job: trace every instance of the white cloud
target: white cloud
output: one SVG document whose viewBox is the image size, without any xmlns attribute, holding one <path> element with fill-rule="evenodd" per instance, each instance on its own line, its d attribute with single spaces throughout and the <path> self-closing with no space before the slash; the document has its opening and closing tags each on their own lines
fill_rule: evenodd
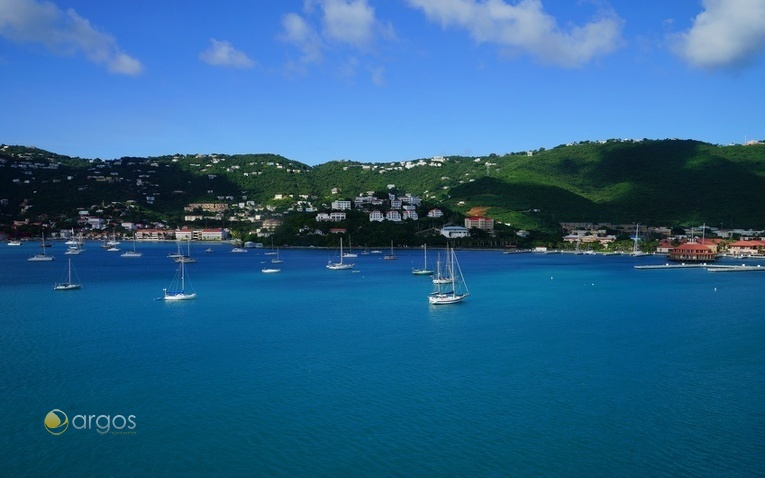
<svg viewBox="0 0 765 478">
<path fill-rule="evenodd" d="M 221 41 L 214 39 L 210 39 L 210 46 L 199 54 L 199 59 L 210 65 L 245 69 L 254 67 L 256 63 L 244 53 L 236 49 L 227 41 Z"/>
<path fill-rule="evenodd" d="M 611 11 L 602 11 L 598 18 L 582 26 L 575 26 L 565 29 L 558 26 L 556 19 L 544 11 L 542 0 L 522 0 L 512 5 L 503 0 L 406 0 L 410 5 L 423 11 L 428 19 L 439 23 L 444 27 L 455 26 L 466 30 L 476 42 L 496 44 L 509 53 L 527 53 L 544 63 L 565 67 L 578 67 L 590 61 L 597 56 L 607 54 L 620 47 L 622 42 L 621 32 L 624 21 Z"/>
<path fill-rule="evenodd" d="M 323 10 L 323 33 L 327 39 L 348 44 L 361 49 L 368 47 L 373 40 L 376 23 L 374 9 L 367 4 L 366 0 L 349 1 L 341 0 L 324 0 L 322 4 Z"/>
<path fill-rule="evenodd" d="M 282 40 L 295 46 L 302 52 L 299 61 L 289 64 L 290 70 L 304 70 L 309 64 L 320 62 L 332 54 L 341 55 L 347 53 L 347 48 L 353 49 L 355 53 L 371 54 L 375 43 L 380 38 L 388 40 L 396 37 L 392 25 L 383 23 L 377 20 L 374 9 L 369 4 L 367 0 L 305 0 L 302 14 L 290 13 L 284 16 L 282 20 L 283 33 L 279 36 Z M 342 60 L 338 69 L 341 76 L 345 77 L 354 76 L 358 60 L 353 58 L 349 60 Z"/>
<path fill-rule="evenodd" d="M 87 19 L 79 16 L 73 9 L 63 11 L 52 2 L 31 0 L 0 0 L 0 36 L 19 43 L 36 43 L 41 44 L 54 53 L 67 55 L 82 54 L 91 62 L 105 65 L 110 72 L 129 75 L 137 75 L 143 71 L 143 66 L 138 60 L 121 51 L 112 35 L 98 31 Z"/>
<path fill-rule="evenodd" d="M 295 46 L 301 51 L 301 57 L 299 63 L 305 65 L 319 61 L 323 58 L 322 51 L 323 47 L 322 42 L 319 36 L 311 25 L 299 15 L 293 13 L 289 13 L 282 18 L 283 32 L 281 36 L 282 40 Z"/>
<path fill-rule="evenodd" d="M 751 62 L 755 56 L 765 52 L 765 0 L 703 0 L 703 11 L 694 19 L 692 27 L 688 30 L 672 37 L 675 52 L 692 65 L 709 69 L 739 67 Z"/>
</svg>

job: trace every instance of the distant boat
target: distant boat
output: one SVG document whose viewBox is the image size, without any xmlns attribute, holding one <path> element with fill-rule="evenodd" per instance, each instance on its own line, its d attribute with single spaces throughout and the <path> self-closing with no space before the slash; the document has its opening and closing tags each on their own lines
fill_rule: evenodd
<svg viewBox="0 0 765 478">
<path fill-rule="evenodd" d="M 435 285 L 435 291 L 428 296 L 429 303 L 433 305 L 441 305 L 459 303 L 469 296 L 469 291 L 466 284 L 460 267 L 455 254 L 454 249 L 447 246 L 447 270 L 450 270 L 453 278 L 452 282 L 444 284 L 439 283 Z"/>
<path fill-rule="evenodd" d="M 182 253 L 180 245 L 180 241 L 177 241 L 177 252 L 173 252 L 168 254 L 167 257 L 173 259 L 183 257 L 183 253 Z"/>
<path fill-rule="evenodd" d="M 22 242 L 18 240 L 10 240 L 7 245 L 10 246 L 21 246 L 22 244 Z"/>
<path fill-rule="evenodd" d="M 121 257 L 130 258 L 135 258 L 142 257 L 142 252 L 140 252 L 136 251 L 135 247 L 135 243 L 136 241 L 134 236 L 133 241 L 133 249 L 132 251 L 128 250 L 121 254 Z"/>
<path fill-rule="evenodd" d="M 348 252 L 343 253 L 342 256 L 342 257 L 347 258 L 355 258 L 359 256 L 357 254 L 352 252 L 352 249 L 350 235 L 349 237 L 349 241 Z"/>
<path fill-rule="evenodd" d="M 340 262 L 334 262 L 330 259 L 327 264 L 326 267 L 331 270 L 343 270 L 352 269 L 355 265 L 352 263 L 343 263 L 343 249 L 342 236 L 340 239 Z"/>
<path fill-rule="evenodd" d="M 279 250 L 277 247 L 276 252 L 276 257 L 270 260 L 272 261 L 269 261 L 273 264 L 280 264 L 284 262 L 281 258 L 280 253 L 279 255 Z"/>
<path fill-rule="evenodd" d="M 116 231 L 113 231 L 113 236 L 111 241 L 106 242 L 106 245 L 110 247 L 110 248 L 116 246 L 120 244 L 120 242 L 116 240 Z"/>
<path fill-rule="evenodd" d="M 66 278 L 65 282 L 56 283 L 53 288 L 53 289 L 58 291 L 73 290 L 79 289 L 83 286 L 78 281 L 74 283 L 72 275 L 73 273 L 73 269 L 70 258 L 68 261 L 68 269 Z"/>
<path fill-rule="evenodd" d="M 186 286 L 187 277 L 186 279 L 185 262 L 180 262 L 177 270 L 170 287 L 163 289 L 164 294 L 161 299 L 167 301 L 173 301 L 188 300 L 196 298 L 196 293 L 187 289 Z"/>
<path fill-rule="evenodd" d="M 647 254 L 639 250 L 639 244 L 638 246 L 639 236 L 639 222 L 636 226 L 636 231 L 634 239 L 633 250 L 631 255 L 634 256 L 643 256 Z"/>
<path fill-rule="evenodd" d="M 423 268 L 413 268 L 412 271 L 413 275 L 431 275 L 435 272 L 432 270 L 428 269 L 427 264 L 427 245 L 425 244 L 423 245 L 424 253 L 424 263 Z"/>
<path fill-rule="evenodd" d="M 277 255 L 278 253 L 278 252 L 274 247 L 274 245 L 273 238 L 271 238 L 271 247 L 270 251 L 264 253 L 264 255 Z"/>
<path fill-rule="evenodd" d="M 208 253 L 212 253 L 215 251 L 211 248 L 208 248 L 203 252 Z"/>
<path fill-rule="evenodd" d="M 383 259 L 386 260 L 396 260 L 397 258 L 393 250 L 393 241 L 391 241 L 390 255 L 385 255 Z"/>
<path fill-rule="evenodd" d="M 281 271 L 281 269 L 277 268 L 263 268 L 262 271 L 262 273 L 277 273 Z"/>
<path fill-rule="evenodd" d="M 247 253 L 248 251 L 247 249 L 238 247 L 233 247 L 230 252 L 235 253 Z"/>
<path fill-rule="evenodd" d="M 191 255 L 190 243 L 190 239 L 187 244 L 187 252 L 186 254 L 182 254 L 178 257 L 175 257 L 175 262 L 196 263 L 197 261 L 195 257 L 194 259 Z M 180 247 L 179 245 L 179 249 L 180 251 Z"/>
<path fill-rule="evenodd" d="M 445 263 L 443 268 L 442 265 L 439 253 L 438 257 L 436 270 L 432 282 L 435 284 L 447 284 L 453 282 L 453 275 L 451 271 L 447 268 Z"/>
<path fill-rule="evenodd" d="M 46 249 L 45 241 L 44 232 L 42 235 L 42 253 L 36 253 L 31 257 L 26 260 L 33 262 L 44 262 L 56 260 L 54 256 L 48 255 L 45 254 L 45 247 Z"/>
</svg>

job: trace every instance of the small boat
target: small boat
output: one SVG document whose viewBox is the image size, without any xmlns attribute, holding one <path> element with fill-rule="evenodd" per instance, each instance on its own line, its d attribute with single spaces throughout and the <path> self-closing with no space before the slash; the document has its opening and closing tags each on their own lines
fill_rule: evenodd
<svg viewBox="0 0 765 478">
<path fill-rule="evenodd" d="M 170 301 L 190 300 L 196 298 L 196 293 L 192 291 L 188 291 L 186 287 L 186 281 L 187 281 L 184 262 L 180 262 L 179 267 L 173 280 L 170 287 L 163 289 L 164 294 L 161 300 Z"/>
<path fill-rule="evenodd" d="M 167 257 L 173 259 L 180 258 L 178 257 L 183 257 L 183 253 L 181 251 L 180 244 L 179 240 L 177 243 L 177 252 L 173 252 L 168 254 Z"/>
<path fill-rule="evenodd" d="M 274 264 L 280 264 L 284 262 L 279 253 L 279 249 L 277 247 L 276 252 L 276 257 L 270 260 L 271 263 Z"/>
<path fill-rule="evenodd" d="M 246 253 L 249 251 L 245 248 L 235 247 L 233 248 L 232 248 L 230 252 L 235 253 Z"/>
<path fill-rule="evenodd" d="M 142 257 L 143 253 L 141 252 L 136 251 L 135 246 L 135 238 L 134 236 L 133 243 L 133 249 L 132 251 L 128 250 L 121 254 L 121 257 L 130 258 L 135 258 Z"/>
<path fill-rule="evenodd" d="M 334 262 L 330 259 L 327 264 L 326 267 L 331 270 L 345 270 L 354 268 L 354 263 L 343 263 L 343 249 L 342 236 L 340 239 L 340 258 L 339 262 Z"/>
<path fill-rule="evenodd" d="M 119 248 L 115 246 L 110 246 L 112 247 L 107 248 L 107 252 L 120 252 L 120 248 Z"/>
<path fill-rule="evenodd" d="M 212 253 L 215 251 L 211 248 L 208 248 L 203 252 L 208 253 Z"/>
<path fill-rule="evenodd" d="M 175 262 L 196 263 L 197 261 L 196 259 L 191 256 L 190 249 L 190 239 L 188 242 L 188 247 L 187 252 L 186 254 L 182 254 L 178 257 L 175 257 Z"/>
<path fill-rule="evenodd" d="M 261 272 L 264 273 L 270 274 L 271 273 L 277 273 L 281 271 L 281 269 L 277 268 L 263 268 Z"/>
<path fill-rule="evenodd" d="M 342 257 L 347 258 L 354 258 L 358 257 L 358 255 L 352 251 L 351 240 L 349 235 L 349 241 L 348 252 L 343 253 L 342 256 Z"/>
<path fill-rule="evenodd" d="M 385 260 L 396 260 L 397 258 L 393 250 L 393 241 L 391 241 L 391 250 L 389 255 L 386 255 L 382 258 Z"/>
<path fill-rule="evenodd" d="M 46 262 L 55 260 L 54 256 L 45 254 L 45 246 L 46 248 L 44 234 L 42 234 L 42 252 L 34 254 L 34 255 L 26 260 L 33 262 Z"/>
<path fill-rule="evenodd" d="M 423 245 L 424 251 L 424 263 L 423 268 L 413 268 L 412 271 L 413 275 L 431 275 L 435 272 L 432 270 L 428 269 L 427 264 L 427 245 L 425 244 Z"/>
<path fill-rule="evenodd" d="M 442 268 L 440 257 L 439 253 L 437 261 L 437 265 L 435 275 L 431 281 L 435 284 L 447 284 L 453 282 L 453 276 L 450 270 L 446 268 Z"/>
<path fill-rule="evenodd" d="M 274 248 L 274 244 L 273 239 L 272 237 L 271 242 L 272 242 L 270 251 L 264 253 L 264 255 L 270 255 L 268 256 L 274 255 L 278 255 L 278 250 Z"/>
<path fill-rule="evenodd" d="M 10 246 L 21 246 L 22 244 L 22 242 L 18 240 L 10 240 L 7 245 Z"/>
<path fill-rule="evenodd" d="M 84 249 L 80 247 L 76 246 L 70 246 L 65 253 L 65 255 L 78 255 L 85 251 L 84 250 Z"/>
<path fill-rule="evenodd" d="M 428 297 L 429 303 L 433 305 L 441 305 L 459 303 L 469 296 L 469 292 L 453 248 L 447 247 L 447 270 L 451 271 L 453 282 L 445 284 L 435 284 L 435 290 Z"/>
<path fill-rule="evenodd" d="M 83 286 L 78 282 L 73 282 L 72 276 L 73 270 L 70 257 L 68 261 L 68 270 L 66 280 L 65 282 L 56 283 L 53 288 L 53 289 L 57 291 L 76 290 L 81 288 Z"/>
</svg>

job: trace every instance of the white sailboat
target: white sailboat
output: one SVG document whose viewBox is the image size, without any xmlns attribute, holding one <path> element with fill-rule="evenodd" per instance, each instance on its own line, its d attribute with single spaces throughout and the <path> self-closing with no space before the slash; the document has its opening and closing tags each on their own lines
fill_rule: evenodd
<svg viewBox="0 0 765 478">
<path fill-rule="evenodd" d="M 187 253 L 185 254 L 179 254 L 181 255 L 174 258 L 175 262 L 195 263 L 197 262 L 196 258 L 192 257 L 191 255 L 190 242 L 190 238 L 187 242 Z M 180 245 L 179 247 L 179 253 L 180 251 Z"/>
<path fill-rule="evenodd" d="M 133 239 L 133 247 L 132 251 L 130 250 L 126 251 L 120 255 L 122 256 L 120 257 L 131 258 L 135 258 L 142 257 L 143 253 L 141 252 L 136 251 L 135 245 L 136 241 L 135 236 Z"/>
<path fill-rule="evenodd" d="M 636 226 L 636 231 L 635 235 L 634 240 L 632 255 L 635 256 L 641 256 L 646 255 L 644 252 L 640 251 L 638 243 L 639 239 L 639 222 Z"/>
<path fill-rule="evenodd" d="M 83 286 L 79 283 L 79 279 L 75 283 L 72 276 L 73 272 L 73 269 L 70 258 L 68 261 L 68 266 L 67 277 L 65 282 L 56 283 L 53 288 L 53 289 L 57 291 L 76 290 L 81 288 Z"/>
<path fill-rule="evenodd" d="M 161 299 L 167 301 L 173 301 L 188 300 L 196 298 L 196 292 L 193 292 L 189 282 L 189 290 L 187 290 L 186 280 L 185 263 L 181 261 L 178 269 L 170 287 L 163 289 L 164 295 Z"/>
<path fill-rule="evenodd" d="M 447 268 L 445 263 L 443 268 L 440 258 L 440 254 L 439 252 L 435 274 L 432 280 L 433 284 L 447 284 L 453 282 L 453 275 L 451 271 Z"/>
<path fill-rule="evenodd" d="M 269 261 L 273 264 L 280 264 L 284 262 L 280 255 L 279 250 L 279 248 L 277 248 L 276 251 L 276 256 Z"/>
<path fill-rule="evenodd" d="M 347 258 L 354 258 L 358 257 L 356 253 L 352 252 L 352 249 L 350 235 L 349 238 L 349 247 L 348 245 L 349 251 L 342 254 L 342 257 Z"/>
<path fill-rule="evenodd" d="M 447 247 L 447 270 L 450 270 L 452 275 L 452 281 L 448 283 L 439 283 L 435 284 L 435 290 L 428 297 L 430 305 L 441 305 L 459 303 L 469 296 L 469 292 L 453 248 Z"/>
<path fill-rule="evenodd" d="M 427 267 L 427 245 L 425 244 L 423 245 L 424 253 L 424 263 L 423 268 L 413 268 L 412 271 L 413 275 L 431 275 L 435 272 Z"/>
<path fill-rule="evenodd" d="M 55 260 L 55 257 L 51 255 L 46 255 L 45 251 L 47 246 L 46 247 L 44 234 L 43 232 L 42 237 L 42 242 L 41 246 L 43 252 L 34 254 L 32 257 L 28 258 L 28 261 L 35 262 L 44 262 L 51 261 Z"/>
<path fill-rule="evenodd" d="M 343 247 L 342 236 L 340 239 L 340 262 L 334 262 L 330 259 L 327 264 L 326 267 L 331 270 L 345 270 L 354 268 L 354 263 L 343 263 Z"/>
<path fill-rule="evenodd" d="M 383 257 L 384 260 L 396 260 L 397 258 L 393 250 L 393 241 L 391 241 L 391 247 L 390 254 Z"/>
</svg>

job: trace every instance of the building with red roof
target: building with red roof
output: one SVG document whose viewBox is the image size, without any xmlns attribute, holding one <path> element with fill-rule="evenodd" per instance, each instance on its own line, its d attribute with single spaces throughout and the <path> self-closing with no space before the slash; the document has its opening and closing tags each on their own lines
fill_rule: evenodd
<svg viewBox="0 0 765 478">
<path fill-rule="evenodd" d="M 708 262 L 713 261 L 717 258 L 715 252 L 707 246 L 694 242 L 688 242 L 676 247 L 669 253 L 669 259 L 674 261 L 683 262 Z"/>
</svg>

